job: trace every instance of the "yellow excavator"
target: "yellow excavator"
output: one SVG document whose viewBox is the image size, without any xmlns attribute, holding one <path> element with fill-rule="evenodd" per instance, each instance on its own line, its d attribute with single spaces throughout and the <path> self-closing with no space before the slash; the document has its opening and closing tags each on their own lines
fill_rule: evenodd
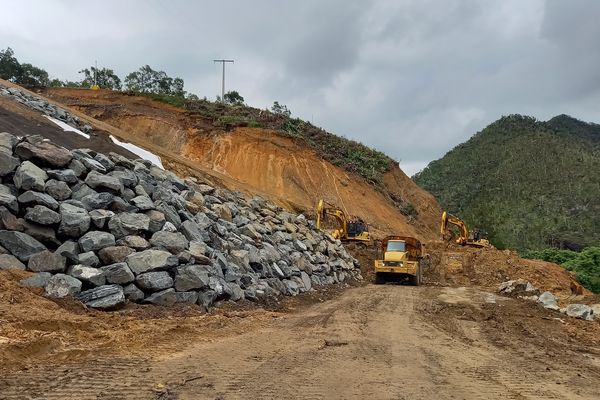
<svg viewBox="0 0 600 400">
<path fill-rule="evenodd" d="M 442 214 L 440 232 L 442 236 L 442 240 L 451 240 L 454 235 L 453 234 L 449 226 L 456 226 L 459 230 L 459 234 L 454 241 L 458 244 L 476 247 L 489 247 L 490 243 L 483 232 L 478 229 L 471 231 L 468 230 L 466 223 L 457 217 L 444 211 Z"/>
<path fill-rule="evenodd" d="M 421 284 L 423 271 L 422 272 L 423 246 L 420 241 L 413 237 L 395 235 L 386 237 L 381 243 L 381 250 L 377 260 L 374 261 L 375 279 L 375 284 L 381 284 L 387 281 L 399 281 L 408 278 L 410 283 L 417 286 Z"/>
<path fill-rule="evenodd" d="M 316 212 L 316 225 L 317 229 L 322 229 L 323 221 L 329 216 L 334 218 L 337 222 L 338 227 L 330 230 L 325 229 L 333 238 L 345 241 L 370 242 L 371 238 L 369 233 L 367 224 L 361 219 L 357 217 L 353 217 L 349 218 L 344 211 L 320 199 L 317 203 Z"/>
</svg>

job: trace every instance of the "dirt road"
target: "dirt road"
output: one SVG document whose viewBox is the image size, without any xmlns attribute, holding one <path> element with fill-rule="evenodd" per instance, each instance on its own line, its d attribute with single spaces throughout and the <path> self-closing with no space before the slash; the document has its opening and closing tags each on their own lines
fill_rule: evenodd
<svg viewBox="0 0 600 400">
<path fill-rule="evenodd" d="M 339 297 L 286 314 L 272 313 L 271 318 L 222 337 L 190 337 L 147 349 L 145 354 L 126 357 L 93 357 L 73 364 L 67 360 L 7 374 L 0 378 L 0 399 L 44 399 L 118 399 L 400 399 L 600 399 L 600 349 L 583 336 L 576 340 L 564 328 L 583 321 L 558 321 L 556 315 L 522 301 L 504 298 L 474 288 L 452 288 L 367 285 L 349 290 Z"/>
</svg>

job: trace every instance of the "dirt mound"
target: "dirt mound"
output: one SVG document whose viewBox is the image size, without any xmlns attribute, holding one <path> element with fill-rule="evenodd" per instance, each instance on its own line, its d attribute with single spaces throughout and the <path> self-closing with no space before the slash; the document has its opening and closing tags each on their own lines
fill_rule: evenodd
<svg viewBox="0 0 600 400">
<path fill-rule="evenodd" d="M 190 161 L 194 165 L 231 179 L 226 184 L 229 188 L 265 195 L 279 204 L 297 211 L 312 211 L 318 198 L 322 198 L 339 206 L 351 215 L 360 216 L 370 224 L 376 236 L 400 232 L 427 240 L 434 239 L 441 209 L 433 197 L 419 188 L 396 166 L 384 176 L 384 188 L 378 190 L 360 178 L 345 171 L 320 158 L 318 154 L 273 131 L 256 128 L 237 128 L 230 132 L 226 132 L 200 116 L 150 99 L 107 91 L 93 91 L 59 88 L 52 88 L 46 91 L 45 95 L 126 132 L 140 143 L 151 143 Z M 400 205 L 414 207 L 415 212 L 412 217 L 400 213 Z"/>
<path fill-rule="evenodd" d="M 439 241 L 427 243 L 427 251 L 431 257 L 431 267 L 426 276 L 430 282 L 438 282 L 442 284 L 467 285 L 476 285 L 485 287 L 496 288 L 499 284 L 508 280 L 519 279 L 525 279 L 542 291 L 549 291 L 560 298 L 567 299 L 576 297 L 580 299 L 584 297 L 593 298 L 593 294 L 577 283 L 573 274 L 556 264 L 538 260 L 530 260 L 521 258 L 516 252 L 508 250 L 498 250 L 494 248 L 474 248 L 460 246 Z"/>
</svg>

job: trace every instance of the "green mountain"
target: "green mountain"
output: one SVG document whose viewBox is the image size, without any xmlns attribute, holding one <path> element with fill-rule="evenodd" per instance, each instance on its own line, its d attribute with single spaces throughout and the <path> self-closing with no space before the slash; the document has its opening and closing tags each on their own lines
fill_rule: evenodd
<svg viewBox="0 0 600 400">
<path fill-rule="evenodd" d="M 416 183 L 434 195 L 445 209 L 465 220 L 470 228 L 478 227 L 487 231 L 493 244 L 500 248 L 511 248 L 520 250 L 553 247 L 576 249 L 600 243 L 600 125 L 583 122 L 566 115 L 560 115 L 544 122 L 526 116 L 511 115 L 501 118 L 450 151 L 442 158 L 433 162 L 412 178 Z"/>
</svg>

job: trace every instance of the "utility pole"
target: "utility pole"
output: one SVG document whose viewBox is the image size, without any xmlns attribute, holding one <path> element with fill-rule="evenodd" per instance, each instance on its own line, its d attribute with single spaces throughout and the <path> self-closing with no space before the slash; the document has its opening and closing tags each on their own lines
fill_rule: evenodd
<svg viewBox="0 0 600 400">
<path fill-rule="evenodd" d="M 214 63 L 218 62 L 222 63 L 222 92 L 221 101 L 224 102 L 224 98 L 225 78 L 225 64 L 228 63 L 234 63 L 234 60 L 220 59 L 216 59 L 212 61 L 216 62 Z"/>
</svg>

